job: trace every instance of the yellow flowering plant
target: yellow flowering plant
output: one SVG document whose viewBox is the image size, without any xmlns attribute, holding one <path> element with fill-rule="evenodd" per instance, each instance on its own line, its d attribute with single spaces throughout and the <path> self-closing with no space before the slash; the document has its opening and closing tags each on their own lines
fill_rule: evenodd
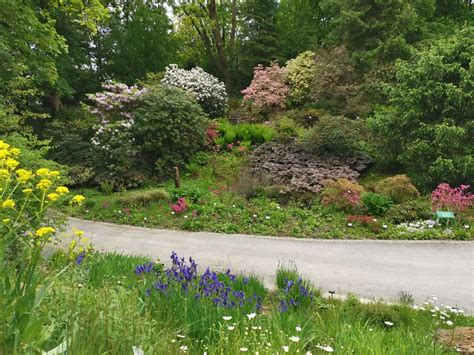
<svg viewBox="0 0 474 355">
<path fill-rule="evenodd" d="M 19 150 L 0 140 L 0 266 L 2 271 L 0 278 L 0 354 L 15 354 L 19 352 L 33 353 L 41 352 L 41 344 L 47 337 L 46 321 L 35 314 L 35 310 L 41 301 L 51 281 L 39 269 L 42 259 L 42 252 L 47 244 L 53 242 L 56 237 L 57 227 L 55 222 L 47 216 L 46 211 L 57 203 L 82 204 L 85 198 L 79 194 L 70 198 L 68 188 L 60 185 L 60 172 L 46 168 L 41 168 L 34 171 L 21 167 L 17 159 L 20 154 Z M 74 246 L 69 248 L 71 258 L 80 254 L 82 259 L 87 251 L 92 250 L 82 232 L 74 231 Z"/>
</svg>

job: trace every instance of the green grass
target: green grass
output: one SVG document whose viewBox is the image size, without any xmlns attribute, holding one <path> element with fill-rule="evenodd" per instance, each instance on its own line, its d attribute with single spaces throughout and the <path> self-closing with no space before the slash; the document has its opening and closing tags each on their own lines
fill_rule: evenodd
<svg viewBox="0 0 474 355">
<path fill-rule="evenodd" d="M 240 274 L 235 283 L 228 284 L 234 289 L 243 289 L 247 295 L 257 294 L 264 300 L 262 309 L 252 320 L 247 316 L 252 308 L 228 309 L 203 300 L 196 300 L 191 289 L 185 291 L 180 287 L 169 288 L 165 297 L 155 290 L 147 297 L 146 290 L 154 280 L 163 276 L 162 267 L 157 263 L 154 275 L 136 276 L 133 271 L 135 265 L 147 262 L 145 258 L 128 257 L 115 254 L 95 254 L 87 255 L 82 265 L 71 264 L 63 254 L 56 254 L 49 262 L 47 272 L 53 274 L 69 264 L 67 270 L 56 279 L 48 296 L 41 306 L 40 315 L 50 322 L 49 336 L 43 348 L 52 349 L 65 339 L 69 341 L 68 354 L 122 354 L 131 353 L 132 346 L 139 346 L 148 354 L 173 354 L 184 353 L 180 348 L 186 346 L 188 352 L 194 354 L 239 354 L 242 348 L 247 348 L 249 353 L 271 354 L 284 353 L 283 347 L 289 346 L 289 353 L 326 353 L 317 346 L 330 345 L 338 354 L 440 354 L 455 353 L 434 342 L 434 334 L 438 328 L 449 328 L 441 312 L 429 309 L 418 311 L 407 305 L 388 305 L 381 303 L 363 304 L 351 296 L 345 301 L 327 300 L 320 297 L 316 288 L 303 279 L 304 286 L 314 291 L 313 302 L 301 302 L 281 313 L 278 306 L 282 299 L 294 296 L 284 291 L 289 279 L 297 282 L 300 278 L 296 269 L 278 268 L 276 279 L 277 286 L 273 292 L 267 291 L 258 278 L 251 277 L 247 280 Z M 448 314 L 455 326 L 474 325 L 474 319 L 460 314 Z M 392 322 L 392 326 L 385 324 L 386 320 Z M 225 281 L 225 275 L 221 274 L 221 280 Z M 223 317 L 231 316 L 229 321 Z M 200 267 L 201 272 L 206 268 Z"/>
<path fill-rule="evenodd" d="M 293 199 L 283 201 L 269 196 L 264 190 L 255 189 L 254 197 L 247 199 L 238 191 L 240 186 L 253 183 L 246 180 L 238 182 L 247 158 L 235 152 L 222 152 L 199 156 L 192 164 L 192 172 L 183 175 L 181 188 L 175 189 L 171 181 L 137 190 L 108 194 L 104 194 L 95 189 L 84 189 L 76 191 L 85 195 L 87 199 L 83 206 L 75 211 L 76 216 L 88 219 L 141 226 L 198 231 L 204 231 L 312 238 L 358 239 L 362 238 L 383 239 L 472 239 L 472 233 L 460 224 L 453 226 L 451 235 L 443 232 L 444 228 L 438 228 L 413 231 L 399 228 L 382 217 L 367 227 L 355 222 L 350 228 L 346 219 L 348 214 L 325 207 L 315 198 L 306 201 Z M 185 197 L 189 209 L 179 214 L 172 214 L 170 206 L 180 197 Z"/>
</svg>

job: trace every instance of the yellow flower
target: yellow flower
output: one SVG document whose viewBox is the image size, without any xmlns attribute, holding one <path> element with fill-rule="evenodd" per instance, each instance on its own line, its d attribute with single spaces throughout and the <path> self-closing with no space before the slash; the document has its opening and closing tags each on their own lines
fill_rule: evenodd
<svg viewBox="0 0 474 355">
<path fill-rule="evenodd" d="M 2 140 L 0 140 L 0 149 L 7 149 L 11 146 L 10 145 L 6 143 Z"/>
<path fill-rule="evenodd" d="M 3 149 L 0 149 L 0 159 L 4 159 L 10 155 L 10 154 L 7 150 Z"/>
<path fill-rule="evenodd" d="M 22 183 L 26 182 L 27 181 L 32 178 L 33 174 L 32 171 L 31 171 L 24 169 L 19 169 L 15 172 L 18 176 L 18 181 Z"/>
<path fill-rule="evenodd" d="M 5 209 L 9 208 L 13 209 L 15 207 L 15 203 L 12 199 L 8 199 L 6 200 L 2 203 L 2 207 Z"/>
<path fill-rule="evenodd" d="M 0 179 L 4 179 L 8 178 L 10 174 L 8 170 L 6 169 L 0 169 Z"/>
<path fill-rule="evenodd" d="M 55 232 L 55 229 L 52 227 L 42 227 L 37 230 L 36 229 L 35 235 L 42 238 L 43 237 L 44 237 Z"/>
<path fill-rule="evenodd" d="M 7 218 L 2 220 L 4 224 L 6 224 L 10 222 L 10 220 L 11 219 Z"/>
<path fill-rule="evenodd" d="M 52 182 L 48 179 L 41 179 L 39 183 L 35 186 L 39 189 L 43 191 L 47 190 L 52 184 Z"/>
<path fill-rule="evenodd" d="M 14 170 L 19 164 L 20 163 L 16 160 L 10 158 L 5 161 L 5 165 L 11 170 Z"/>
<path fill-rule="evenodd" d="M 85 232 L 77 229 L 75 228 L 73 228 L 73 232 L 76 236 L 81 237 L 83 236 Z"/>
<path fill-rule="evenodd" d="M 60 186 L 56 188 L 56 192 L 61 195 L 63 195 L 69 193 L 69 189 L 67 187 L 63 186 Z"/>
<path fill-rule="evenodd" d="M 47 195 L 47 198 L 51 201 L 56 201 L 59 197 L 59 195 L 55 193 L 51 193 Z"/>
<path fill-rule="evenodd" d="M 71 252 L 75 249 L 77 242 L 76 240 L 72 240 L 69 245 L 68 247 L 69 251 L 70 252 Z"/>
<path fill-rule="evenodd" d="M 21 191 L 25 194 L 29 194 L 33 192 L 34 191 L 30 188 L 26 188 L 28 189 L 24 189 Z"/>
<path fill-rule="evenodd" d="M 41 177 L 48 177 L 50 173 L 50 170 L 46 168 L 41 168 L 36 171 L 36 175 L 40 176 Z"/>
<path fill-rule="evenodd" d="M 54 171 L 50 171 L 49 176 L 50 177 L 58 177 L 60 174 L 60 172 L 55 170 Z"/>
<path fill-rule="evenodd" d="M 17 148 L 11 148 L 10 151 L 13 156 L 19 156 L 21 152 L 21 150 Z"/>
<path fill-rule="evenodd" d="M 71 203 L 74 204 L 82 204 L 82 203 L 85 199 L 86 198 L 82 195 L 76 195 L 71 199 Z"/>
</svg>

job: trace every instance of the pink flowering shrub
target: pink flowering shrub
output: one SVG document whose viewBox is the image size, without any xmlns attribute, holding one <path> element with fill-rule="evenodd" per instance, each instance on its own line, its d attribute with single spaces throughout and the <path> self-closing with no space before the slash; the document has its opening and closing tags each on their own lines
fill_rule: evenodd
<svg viewBox="0 0 474 355">
<path fill-rule="evenodd" d="M 473 206 L 474 200 L 474 195 L 469 192 L 470 188 L 470 185 L 461 185 L 455 188 L 451 188 L 449 184 L 445 183 L 440 183 L 437 187 L 432 193 L 431 198 L 433 211 L 442 209 L 446 209 L 451 211 L 460 212 L 464 211 L 469 208 Z"/>
<path fill-rule="evenodd" d="M 186 201 L 183 197 L 182 197 L 178 199 L 176 204 L 172 204 L 171 206 L 171 210 L 176 213 L 181 213 L 185 211 L 186 211 L 187 207 L 188 207 Z"/>
<path fill-rule="evenodd" d="M 244 101 L 251 100 L 253 105 L 259 108 L 269 110 L 275 108 L 285 108 L 286 99 L 289 93 L 289 87 L 285 84 L 286 68 L 280 68 L 277 63 L 273 62 L 270 66 L 265 68 L 261 64 L 254 68 L 254 76 L 250 86 L 243 90 L 242 93 L 244 96 Z"/>
<path fill-rule="evenodd" d="M 208 145 L 211 146 L 211 147 L 216 145 L 216 140 L 218 137 L 219 133 L 218 128 L 218 124 L 214 122 L 213 122 L 207 127 L 206 132 L 206 140 Z"/>
<path fill-rule="evenodd" d="M 335 207 L 336 209 L 344 211 L 353 211 L 358 209 L 361 204 L 361 196 L 365 189 L 360 185 L 347 179 L 339 179 L 337 180 L 328 180 L 324 181 L 324 188 L 321 195 L 321 201 L 323 205 Z"/>
</svg>

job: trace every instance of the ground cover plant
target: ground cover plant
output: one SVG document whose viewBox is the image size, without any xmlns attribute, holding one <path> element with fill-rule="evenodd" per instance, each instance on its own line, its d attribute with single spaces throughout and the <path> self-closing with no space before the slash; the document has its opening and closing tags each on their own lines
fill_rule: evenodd
<svg viewBox="0 0 474 355">
<path fill-rule="evenodd" d="M 148 353 L 200 353 L 217 354 L 223 352 L 230 354 L 249 353 L 310 353 L 315 354 L 334 353 L 426 353 L 443 354 L 453 352 L 435 341 L 435 333 L 439 329 L 473 324 L 474 320 L 455 308 L 438 306 L 434 297 L 418 307 L 409 303 L 389 306 L 379 301 L 363 304 L 352 296 L 345 301 L 322 298 L 317 288 L 300 276 L 294 266 L 280 267 L 276 272 L 274 289 L 269 290 L 264 287 L 261 280 L 254 276 L 235 274 L 230 270 L 212 270 L 201 265 L 191 257 L 185 258 L 173 253 L 167 267 L 159 262 L 143 257 L 132 257 L 116 254 L 89 254 L 79 262 L 70 260 L 67 255 L 59 252 L 49 256 L 45 273 L 53 273 L 66 267 L 66 271 L 58 277 L 39 311 L 51 320 L 51 337 L 43 343 L 46 351 L 64 343 L 70 353 L 131 353 L 133 347 Z"/>
</svg>

